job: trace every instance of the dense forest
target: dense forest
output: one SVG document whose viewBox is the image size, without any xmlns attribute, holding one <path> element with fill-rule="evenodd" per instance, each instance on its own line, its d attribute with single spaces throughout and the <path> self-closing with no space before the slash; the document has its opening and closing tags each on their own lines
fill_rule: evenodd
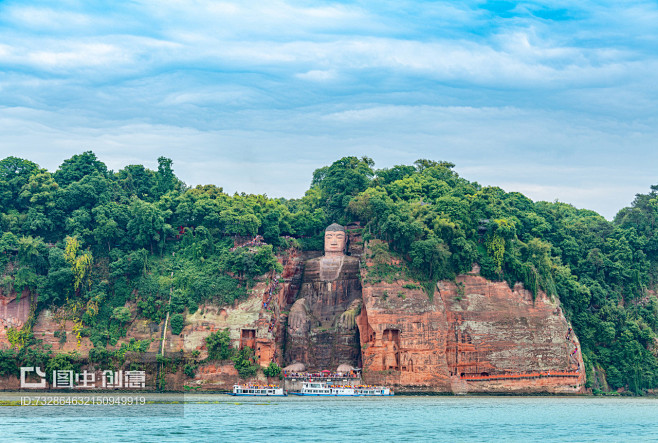
<svg viewBox="0 0 658 443">
<path fill-rule="evenodd" d="M 658 326 L 658 301 L 653 291 L 658 273 L 658 186 L 639 196 L 610 222 L 592 210 L 578 209 L 564 203 L 534 202 L 521 194 L 483 186 L 459 177 L 451 163 L 418 159 L 414 164 L 376 170 L 370 158 L 345 157 L 314 172 L 309 191 L 300 199 L 269 198 L 264 195 L 228 194 L 215 185 L 188 187 L 175 176 L 171 159 L 159 158 L 156 172 L 136 164 L 112 172 L 90 151 L 68 158 L 53 174 L 29 160 L 12 157 L 0 161 L 0 259 L 2 292 L 39 294 L 36 312 L 47 307 L 76 325 L 75 334 L 89 337 L 99 354 L 126 334 L 127 324 L 136 316 L 159 322 L 170 312 L 172 329 L 179 334 L 185 312 L 194 312 L 205 300 L 224 305 L 245 296 L 255 277 L 279 267 L 274 254 L 286 248 L 322 249 L 322 231 L 329 223 L 359 221 L 364 228 L 364 240 L 385 239 L 389 252 L 406 260 L 409 277 L 418 280 L 432 298 L 436 280 L 453 278 L 479 264 L 483 275 L 489 279 L 523 283 L 535 296 L 539 290 L 559 299 L 580 340 L 590 386 L 597 389 L 625 389 L 639 394 L 658 386 L 658 366 L 655 355 Z M 38 341 L 31 336 L 29 323 L 21 330 L 9 330 L 8 337 L 23 359 L 35 358 Z M 265 241 L 256 248 L 233 248 L 235 236 L 250 238 L 260 234 Z M 125 308 L 126 301 L 134 301 L 137 313 Z"/>
</svg>

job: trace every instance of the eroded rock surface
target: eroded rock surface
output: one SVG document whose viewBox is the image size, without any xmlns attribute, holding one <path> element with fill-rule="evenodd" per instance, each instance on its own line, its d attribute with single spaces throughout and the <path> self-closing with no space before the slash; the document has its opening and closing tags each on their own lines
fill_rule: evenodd
<svg viewBox="0 0 658 443">
<path fill-rule="evenodd" d="M 572 333 L 568 338 L 569 326 L 556 300 L 552 300 L 541 292 L 533 302 L 532 295 L 519 284 L 512 290 L 505 282 L 490 282 L 475 273 L 459 276 L 455 282 L 439 282 L 432 301 L 421 289 L 410 289 L 403 287 L 405 282 L 363 284 L 363 307 L 357 321 L 360 329 L 364 376 L 367 382 L 392 384 L 410 389 L 462 392 L 580 392 L 585 379 L 578 341 Z M 365 267 L 362 272 L 367 276 L 368 271 Z"/>
<path fill-rule="evenodd" d="M 35 302 L 36 298 L 26 290 L 21 294 L 12 293 L 8 294 L 0 293 L 0 349 L 6 349 L 11 346 L 7 338 L 7 329 L 12 328 L 20 329 L 24 325 L 31 313 L 31 305 Z"/>
</svg>

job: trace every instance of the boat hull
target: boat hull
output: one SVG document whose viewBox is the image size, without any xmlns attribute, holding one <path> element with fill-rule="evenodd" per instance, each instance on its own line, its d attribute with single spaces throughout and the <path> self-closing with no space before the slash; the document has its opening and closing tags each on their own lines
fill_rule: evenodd
<svg viewBox="0 0 658 443">
<path fill-rule="evenodd" d="M 299 396 L 320 397 L 360 397 L 363 395 L 357 394 L 314 394 L 310 393 L 294 392 L 293 395 Z"/>
</svg>

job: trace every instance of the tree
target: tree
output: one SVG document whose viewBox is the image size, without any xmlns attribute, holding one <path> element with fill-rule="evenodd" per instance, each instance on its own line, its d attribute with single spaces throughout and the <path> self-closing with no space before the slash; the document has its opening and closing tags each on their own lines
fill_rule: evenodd
<svg viewBox="0 0 658 443">
<path fill-rule="evenodd" d="M 277 363 L 273 361 L 271 361 L 267 368 L 264 369 L 263 372 L 267 377 L 276 377 L 280 375 L 282 370 L 281 369 Z"/>
<path fill-rule="evenodd" d="M 170 233 L 172 229 L 170 225 L 166 224 L 165 220 L 170 214 L 159 209 L 157 205 L 142 201 L 133 197 L 130 207 L 130 214 L 131 218 L 127 226 L 128 234 L 136 246 L 148 248 L 153 252 L 154 245 L 158 245 L 165 242 L 166 234 Z"/>
<path fill-rule="evenodd" d="M 80 248 L 80 244 L 76 237 L 67 237 L 66 239 L 65 258 L 71 267 L 73 273 L 74 283 L 74 289 L 77 295 L 79 295 L 82 289 L 90 285 L 93 260 L 93 257 L 90 251 L 82 251 Z"/>
<path fill-rule="evenodd" d="M 140 199 L 151 203 L 155 201 L 155 196 L 154 191 L 157 187 L 156 172 L 146 168 L 142 165 L 129 165 L 116 173 L 119 186 L 124 190 L 129 197 L 135 196 Z"/>
<path fill-rule="evenodd" d="M 226 329 L 212 333 L 205 338 L 208 352 L 208 360 L 226 360 L 230 358 L 232 354 L 231 342 L 228 327 Z"/>
<path fill-rule="evenodd" d="M 258 365 L 254 364 L 253 360 L 254 358 L 254 351 L 250 347 L 246 346 L 241 349 L 237 351 L 231 359 L 233 360 L 234 366 L 238 373 L 241 378 L 246 378 L 251 377 L 255 375 L 258 369 Z"/>
<path fill-rule="evenodd" d="M 451 169 L 454 168 L 455 164 L 450 162 L 440 161 L 436 161 L 425 159 L 419 159 L 414 162 L 418 171 L 422 172 L 426 169 L 439 166 L 440 167 Z"/>
<path fill-rule="evenodd" d="M 177 335 L 178 335 L 182 332 L 185 323 L 183 315 L 179 313 L 178 313 L 171 315 L 170 321 L 172 334 Z"/>
<path fill-rule="evenodd" d="M 18 197 L 23 187 L 28 183 L 31 176 L 37 173 L 40 169 L 38 165 L 30 161 L 11 156 L 0 161 L 0 202 L 4 213 L 11 208 L 19 209 L 18 203 L 19 203 Z"/>
<path fill-rule="evenodd" d="M 158 170 L 156 174 L 156 186 L 154 190 L 154 194 L 158 198 L 170 191 L 177 190 L 181 191 L 184 187 L 184 184 L 174 175 L 172 167 L 173 162 L 171 159 L 164 157 L 158 157 Z"/>
<path fill-rule="evenodd" d="M 30 176 L 28 183 L 23 186 L 19 195 L 20 206 L 29 208 L 24 224 L 24 228 L 29 232 L 45 237 L 49 236 L 55 226 L 53 212 L 58 192 L 58 186 L 49 172 L 43 171 L 34 174 Z"/>
<path fill-rule="evenodd" d="M 113 310 L 112 317 L 122 323 L 126 323 L 130 321 L 131 319 L 131 313 L 129 308 L 127 307 L 121 306 L 123 307 L 118 307 Z"/>
<path fill-rule="evenodd" d="M 425 276 L 428 280 L 434 280 L 440 278 L 446 278 L 450 276 L 450 270 L 448 263 L 451 254 L 445 244 L 434 236 L 426 240 L 416 241 L 412 243 L 410 255 L 412 261 L 411 263 L 414 268 Z"/>
<path fill-rule="evenodd" d="M 96 155 L 91 151 L 87 151 L 81 154 L 77 154 L 63 162 L 54 174 L 55 181 L 62 187 L 66 187 L 72 183 L 80 180 L 87 175 L 97 172 L 104 176 L 108 173 L 106 165 L 97 159 Z"/>
<path fill-rule="evenodd" d="M 345 209 L 353 197 L 367 188 L 374 174 L 372 167 L 374 163 L 371 158 L 365 157 L 359 159 L 356 157 L 345 157 L 333 163 L 333 164 L 326 169 L 322 168 L 314 172 L 313 185 L 318 186 L 322 193 L 322 198 L 326 205 L 329 216 L 337 221 L 344 221 Z"/>
</svg>

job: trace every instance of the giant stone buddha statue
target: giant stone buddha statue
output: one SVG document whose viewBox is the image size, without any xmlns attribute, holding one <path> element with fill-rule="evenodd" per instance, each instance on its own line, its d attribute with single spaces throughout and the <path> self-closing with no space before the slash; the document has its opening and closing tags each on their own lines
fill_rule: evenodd
<svg viewBox="0 0 658 443">
<path fill-rule="evenodd" d="M 324 238 L 324 256 L 305 261 L 304 275 L 300 291 L 288 317 L 286 356 L 288 362 L 300 362 L 305 364 L 309 370 L 335 369 L 340 364 L 358 365 L 360 356 L 359 341 L 355 322 L 355 318 L 361 304 L 361 286 L 359 278 L 359 259 L 348 255 L 348 237 L 344 227 L 335 223 L 326 228 Z"/>
</svg>

